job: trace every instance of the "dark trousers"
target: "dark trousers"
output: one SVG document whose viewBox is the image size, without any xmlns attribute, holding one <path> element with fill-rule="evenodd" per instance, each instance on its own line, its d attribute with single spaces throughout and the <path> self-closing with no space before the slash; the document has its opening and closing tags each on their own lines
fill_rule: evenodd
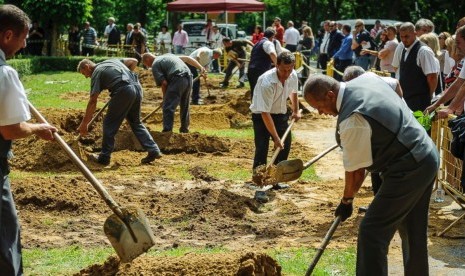
<svg viewBox="0 0 465 276">
<path fill-rule="evenodd" d="M 381 174 L 383 183 L 376 195 L 359 227 L 357 251 L 357 275 L 388 275 L 387 258 L 389 243 L 398 229 L 402 240 L 402 246 L 404 266 L 404 275 L 429 275 L 427 244 L 427 231 L 429 203 L 433 185 L 439 164 L 438 152 L 434 149 L 430 154 L 418 163 L 408 154 L 401 158 L 392 166 Z"/>
<path fill-rule="evenodd" d="M 189 132 L 190 117 L 189 112 L 191 91 L 192 87 L 192 76 L 188 75 L 178 76 L 173 77 L 169 80 L 163 103 L 163 132 L 172 131 L 174 122 L 174 114 L 176 109 L 179 104 L 180 107 L 180 124 L 181 122 L 180 132 L 185 133 Z"/>
<path fill-rule="evenodd" d="M 89 48 L 84 46 L 82 46 L 82 55 L 85 56 L 93 56 L 94 54 L 94 50 L 93 48 Z"/>
<path fill-rule="evenodd" d="M 0 167 L 0 185 L 1 189 L 0 214 L 0 275 L 22 275 L 23 273 L 20 235 L 20 227 L 17 215 L 17 213 L 11 190 L 8 176 L 6 172 L 6 167 Z"/>
<path fill-rule="evenodd" d="M 250 66 L 247 73 L 247 77 L 250 85 L 251 97 L 251 99 L 253 99 L 253 95 L 254 89 L 257 83 L 258 79 L 262 74 L 266 72 L 266 70 L 262 70 L 255 68 L 250 68 Z"/>
<path fill-rule="evenodd" d="M 253 127 L 254 131 L 255 153 L 253 165 L 253 169 L 259 166 L 267 163 L 267 158 L 270 140 L 271 136 L 266 127 L 263 121 L 261 114 L 252 114 Z M 277 132 L 280 137 L 285 133 L 286 129 L 287 131 L 289 115 L 285 114 L 271 114 Z M 275 164 L 287 159 L 289 155 L 291 144 L 291 132 L 289 134 L 284 142 L 284 149 L 280 151 L 274 163 Z"/>
<path fill-rule="evenodd" d="M 292 45 L 286 44 L 285 48 L 291 52 L 296 52 L 297 49 L 297 45 Z"/>
<path fill-rule="evenodd" d="M 237 66 L 235 61 L 231 60 L 230 60 L 226 68 L 225 75 L 223 82 L 224 85 L 227 86 L 229 85 L 229 81 L 232 76 L 233 70 L 236 66 Z M 244 74 L 245 70 L 243 63 L 245 63 L 243 61 L 239 61 L 239 64 L 241 64 L 241 66 L 239 70 L 239 80 L 241 80 Z M 238 57 L 244 59 L 245 59 L 245 54 L 239 54 Z"/>
<path fill-rule="evenodd" d="M 111 154 L 114 150 L 115 136 L 119 129 L 124 119 L 126 119 L 133 132 L 144 149 L 149 152 L 160 152 L 159 148 L 146 128 L 142 123 L 140 118 L 142 95 L 142 89 L 139 84 L 125 86 L 115 91 L 112 95 L 110 102 L 108 106 L 108 110 L 103 122 L 103 131 L 102 148 L 100 156 L 101 159 L 110 160 Z"/>
<path fill-rule="evenodd" d="M 193 104 L 194 103 L 198 103 L 200 99 L 200 77 L 199 79 L 194 82 L 193 81 L 192 88 L 192 95 L 191 95 Z M 194 66 L 187 64 L 192 74 L 193 79 L 195 79 L 198 75 L 197 68 L 194 67 Z"/>
<path fill-rule="evenodd" d="M 328 63 L 329 58 L 327 54 L 320 53 L 318 57 L 317 63 L 318 61 L 319 65 L 320 63 L 321 69 L 326 70 L 327 66 L 327 61 Z"/>
<path fill-rule="evenodd" d="M 382 184 L 382 180 L 380 174 L 381 173 L 376 172 L 372 172 L 371 174 L 372 190 L 374 195 L 376 195 Z"/>
<path fill-rule="evenodd" d="M 219 73 L 220 71 L 220 69 L 218 59 L 214 59 L 212 62 L 212 66 L 214 74 L 215 73 Z"/>
<path fill-rule="evenodd" d="M 335 63 L 335 69 L 343 74 L 341 75 L 336 72 L 334 72 L 334 78 L 339 81 L 342 81 L 342 77 L 345 69 L 349 66 L 352 65 L 352 59 L 348 59 L 350 60 L 337 60 Z"/>
</svg>

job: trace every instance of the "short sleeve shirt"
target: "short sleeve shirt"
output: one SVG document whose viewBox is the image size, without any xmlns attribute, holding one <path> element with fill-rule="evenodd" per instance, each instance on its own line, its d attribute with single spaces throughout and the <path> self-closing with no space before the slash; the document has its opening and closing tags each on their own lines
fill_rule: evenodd
<svg viewBox="0 0 465 276">
<path fill-rule="evenodd" d="M 19 79 L 17 72 L 11 67 L 7 65 L 0 66 L 0 126 L 6 126 L 20 123 L 31 119 L 27 98 L 22 84 Z M 4 51 L 0 50 L 0 63 L 6 63 Z"/>
<path fill-rule="evenodd" d="M 123 74 L 123 70 L 129 70 L 120 59 L 111 59 L 97 64 L 91 77 L 91 95 L 94 95 L 96 93 L 100 93 L 102 90 L 107 89 L 111 92 L 116 88 L 117 88 L 122 81 L 129 81 L 129 79 L 124 79 L 125 74 Z"/>
<path fill-rule="evenodd" d="M 291 93 L 296 93 L 298 86 L 298 82 L 297 73 L 293 70 L 290 76 L 284 83 L 284 85 L 279 81 L 276 68 L 272 68 L 259 77 L 254 92 L 252 103 L 250 106 L 250 110 L 254 113 L 258 114 L 259 113 L 265 112 L 273 114 L 285 114 L 287 111 L 287 100 Z"/>
<path fill-rule="evenodd" d="M 189 55 L 191 57 L 199 61 L 200 64 L 205 67 L 207 65 L 211 62 L 213 54 L 213 50 L 212 50 L 207 47 L 202 47 L 197 49 Z"/>
<path fill-rule="evenodd" d="M 157 57 L 152 65 L 152 72 L 157 86 L 161 86 L 164 79 L 169 82 L 172 77 L 179 75 L 190 74 L 190 70 L 184 62 L 180 58 L 175 55 L 171 54 L 165 54 Z"/>
</svg>

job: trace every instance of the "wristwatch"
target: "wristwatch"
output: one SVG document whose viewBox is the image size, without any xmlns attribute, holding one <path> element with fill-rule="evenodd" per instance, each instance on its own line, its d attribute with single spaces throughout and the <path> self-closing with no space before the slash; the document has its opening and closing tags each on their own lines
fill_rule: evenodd
<svg viewBox="0 0 465 276">
<path fill-rule="evenodd" d="M 347 204 L 352 204 L 354 199 L 353 197 L 343 197 L 342 199 L 342 203 Z"/>
</svg>

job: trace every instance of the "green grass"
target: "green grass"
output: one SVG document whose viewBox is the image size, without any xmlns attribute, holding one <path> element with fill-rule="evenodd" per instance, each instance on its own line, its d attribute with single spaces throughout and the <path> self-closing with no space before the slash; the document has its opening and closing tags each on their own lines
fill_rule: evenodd
<svg viewBox="0 0 465 276">
<path fill-rule="evenodd" d="M 243 129 L 193 129 L 193 131 L 198 132 L 205 135 L 214 136 L 225 138 L 238 139 L 253 139 L 254 137 L 253 129 L 251 128 L 247 128 Z"/>
<path fill-rule="evenodd" d="M 61 97 L 64 94 L 72 92 L 79 92 L 87 99 L 90 87 L 90 79 L 87 79 L 82 75 L 76 72 L 47 72 L 43 73 L 26 76 L 22 79 L 23 84 L 28 94 L 29 100 L 38 108 L 47 108 L 51 107 L 56 108 L 61 108 L 84 109 L 87 104 L 87 100 L 84 100 L 80 97 L 74 100 L 70 96 L 68 100 Z"/>
<path fill-rule="evenodd" d="M 316 276 L 321 275 L 355 275 L 355 248 L 352 247 L 347 249 L 328 249 L 324 251 L 312 274 Z M 299 248 L 288 249 L 274 249 L 268 252 L 267 253 L 275 259 L 282 267 L 284 275 L 304 275 L 316 254 L 316 249 Z"/>
<path fill-rule="evenodd" d="M 69 246 L 69 247 L 53 249 L 24 249 L 23 252 L 24 271 L 25 275 L 62 275 L 76 273 L 82 269 L 92 264 L 102 263 L 114 252 L 112 248 L 99 248 L 85 249 L 78 246 Z"/>
<path fill-rule="evenodd" d="M 92 264 L 102 264 L 111 255 L 115 254 L 111 247 L 102 247 L 85 249 L 79 246 L 67 246 L 69 247 L 54 249 L 23 249 L 25 275 L 63 275 L 76 273 Z M 329 249 L 325 250 L 312 275 L 355 275 L 355 248 L 352 247 L 347 249 Z M 316 250 L 305 248 L 279 248 L 270 250 L 266 253 L 273 257 L 283 267 L 283 275 L 304 275 L 309 265 L 315 256 Z M 205 248 L 180 247 L 178 248 L 163 250 L 150 250 L 147 254 L 151 256 L 170 257 L 179 257 L 188 253 L 205 254 L 216 254 L 229 252 L 229 250 L 221 247 Z"/>
</svg>

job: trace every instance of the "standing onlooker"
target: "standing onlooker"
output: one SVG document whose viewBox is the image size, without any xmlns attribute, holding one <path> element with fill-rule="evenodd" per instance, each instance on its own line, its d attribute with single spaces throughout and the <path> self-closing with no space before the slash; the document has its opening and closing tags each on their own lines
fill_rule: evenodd
<svg viewBox="0 0 465 276">
<path fill-rule="evenodd" d="M 255 87 L 260 76 L 267 71 L 272 68 L 272 66 L 277 64 L 277 55 L 275 47 L 273 41 L 276 32 L 271 26 L 265 30 L 264 34 L 264 38 L 255 44 L 252 49 L 247 74 L 248 80 L 250 85 L 251 97 L 253 99 L 254 91 Z"/>
<path fill-rule="evenodd" d="M 342 28 L 342 33 L 344 36 L 341 47 L 339 49 L 333 56 L 335 69 L 340 72 L 344 73 L 344 71 L 348 66 L 352 65 L 353 51 L 351 48 L 353 38 L 351 32 L 351 26 L 345 24 Z M 334 78 L 342 82 L 342 76 L 336 73 L 334 74 Z"/>
<path fill-rule="evenodd" d="M 303 32 L 304 28 L 309 27 L 308 24 L 308 22 L 304 20 L 301 22 L 301 25 L 299 29 L 298 28 L 299 34 L 300 32 L 302 36 L 303 34 Z"/>
<path fill-rule="evenodd" d="M 218 28 L 219 27 L 215 25 L 212 29 L 213 30 L 212 39 L 211 37 L 210 47 L 214 49 L 222 48 L 223 47 L 222 42 L 223 37 Z M 220 72 L 219 59 L 214 59 L 212 63 L 212 73 L 218 73 Z"/>
<path fill-rule="evenodd" d="M 245 48 L 247 45 L 254 46 L 252 42 L 248 40 L 244 39 L 236 39 L 232 40 L 229 38 L 223 38 L 223 44 L 225 47 L 225 51 L 230 59 L 226 69 L 224 80 L 220 83 L 220 87 L 224 88 L 228 87 L 230 78 L 232 77 L 233 70 L 237 65 L 239 68 L 239 85 L 235 88 L 240 88 L 244 87 L 244 83 L 242 80 L 245 71 L 244 64 L 244 60 L 242 60 L 246 58 L 246 52 Z"/>
<path fill-rule="evenodd" d="M 439 41 L 437 35 L 433 33 L 428 33 L 421 35 L 419 38 L 419 40 L 427 45 L 432 51 L 434 55 L 436 64 L 436 67 L 439 68 L 438 77 L 438 83 L 436 87 L 435 94 L 437 95 L 441 93 L 442 91 L 443 84 L 442 83 L 443 81 L 441 77 L 441 72 L 439 59 L 438 59 L 441 54 L 441 52 L 439 46 Z"/>
<path fill-rule="evenodd" d="M 447 51 L 447 48 L 445 42 L 447 38 L 451 37 L 451 34 L 447 32 L 442 32 L 438 35 L 440 54 L 438 58 L 440 65 L 441 75 L 440 73 L 441 81 L 441 90 L 445 89 L 445 81 L 444 83 L 445 77 L 450 71 L 453 65 L 449 65 L 448 61 L 452 60 L 449 55 Z M 445 68 L 447 65 L 447 69 Z"/>
<path fill-rule="evenodd" d="M 165 25 L 161 27 L 161 32 L 159 32 L 157 37 L 156 39 L 156 43 L 158 47 L 160 54 L 171 53 L 171 36 L 169 32 L 168 31 L 168 27 Z"/>
<path fill-rule="evenodd" d="M 202 75 L 205 69 L 195 60 L 188 56 L 178 56 L 171 54 L 167 54 L 156 57 L 150 53 L 145 53 L 142 58 L 144 66 L 151 68 L 154 79 L 157 86 L 161 86 L 163 97 L 162 110 L 163 108 L 163 132 L 172 132 L 174 121 L 174 114 L 178 106 L 180 106 L 180 133 L 189 133 L 190 116 L 189 111 L 190 105 L 189 105 L 192 86 L 192 76 L 186 63 L 191 65 L 201 70 Z"/>
<path fill-rule="evenodd" d="M 203 67 L 205 72 L 209 71 L 209 66 L 213 61 L 218 59 L 222 54 L 222 50 L 219 48 L 213 50 L 207 47 L 200 47 L 191 53 L 189 56 L 197 61 Z M 193 83 L 192 94 L 192 100 L 191 104 L 198 105 L 202 104 L 200 93 L 200 79 L 198 79 Z M 187 64 L 192 74 L 194 80 L 198 75 L 197 68 L 194 66 Z"/>
<path fill-rule="evenodd" d="M 324 32 L 320 46 L 320 52 L 318 58 L 318 62 L 321 67 L 321 69 L 326 70 L 327 66 L 327 62 L 329 61 L 328 52 L 327 53 L 329 43 L 330 33 L 330 26 L 329 28 L 330 21 L 326 20 L 323 25 Z"/>
<path fill-rule="evenodd" d="M 298 84 L 298 79 L 297 74 L 294 69 L 295 62 L 295 58 L 292 53 L 285 51 L 278 55 L 276 67 L 267 71 L 258 79 L 254 94 L 250 108 L 252 115 L 254 134 L 255 151 L 253 165 L 253 171 L 259 166 L 266 164 L 269 147 L 270 137 L 274 143 L 274 148 L 278 148 L 282 149 L 279 153 L 274 163 L 275 164 L 288 158 L 291 146 L 292 136 L 290 132 L 283 142 L 281 138 L 288 128 L 289 115 L 287 109 L 287 99 L 291 99 L 292 118 L 299 120 L 301 116 L 299 110 L 299 103 L 297 94 Z M 267 201 L 266 193 L 262 191 L 257 191 L 254 198 L 258 201 Z"/>
<path fill-rule="evenodd" d="M 332 58 L 333 56 L 339 49 L 341 46 L 343 38 L 344 40 L 344 35 L 339 30 L 335 21 L 331 21 L 329 25 L 330 31 L 329 43 L 328 44 L 327 53 L 329 58 Z"/>
<path fill-rule="evenodd" d="M 397 31 L 396 27 L 392 26 L 388 26 L 386 30 L 386 36 L 387 40 L 383 47 L 378 53 L 378 57 L 380 60 L 380 69 L 383 71 L 388 71 L 391 75 L 391 77 L 395 77 L 395 69 L 392 65 L 392 63 L 396 49 L 397 48 L 399 43 L 396 37 L 397 35 Z"/>
<path fill-rule="evenodd" d="M 276 32 L 275 39 L 279 41 L 280 45 L 283 46 L 284 44 L 284 32 L 285 32 L 284 28 L 281 24 L 281 20 L 279 17 L 275 17 L 273 24 L 273 26 Z"/>
<path fill-rule="evenodd" d="M 17 51 L 24 48 L 28 32 L 29 19 L 26 13 L 12 5 L 0 5 L 0 111 L 0 187 L 1 191 L 0 204 L 0 274 L 5 275 L 23 275 L 20 233 L 20 226 L 17 212 L 11 190 L 9 177 L 10 169 L 8 160 L 12 157 L 12 141 L 18 139 L 33 135 L 46 140 L 53 140 L 53 133 L 58 129 L 48 124 L 27 123 L 31 118 L 26 93 L 16 71 L 6 61 L 14 56 Z"/>
<path fill-rule="evenodd" d="M 264 35 L 263 30 L 261 25 L 256 25 L 254 31 L 254 33 L 252 35 L 252 40 L 251 40 L 253 44 L 255 44 L 260 41 L 263 37 Z"/>
<path fill-rule="evenodd" d="M 85 22 L 81 37 L 82 37 L 83 41 L 82 42 L 82 55 L 85 56 L 90 56 L 94 55 L 94 48 L 98 45 L 97 34 L 96 30 L 92 27 L 91 27 L 89 22 Z"/>
<path fill-rule="evenodd" d="M 402 42 L 401 47 L 396 49 L 396 53 L 400 48 L 401 54 L 401 58 L 398 66 L 393 64 L 394 67 L 398 69 L 400 83 L 404 93 L 404 99 L 411 110 L 415 111 L 420 110 L 422 111 L 431 104 L 431 98 L 436 89 L 438 81 L 439 66 L 437 64 L 432 50 L 426 45 L 419 41 L 415 34 L 415 26 L 409 22 L 401 24 L 400 31 L 400 35 Z"/>
<path fill-rule="evenodd" d="M 365 28 L 363 20 L 357 19 L 355 23 L 355 28 L 353 31 L 352 47 L 351 47 L 354 52 L 356 57 L 354 63 L 359 66 L 366 70 L 370 67 L 371 60 L 370 59 L 371 54 L 367 53 L 362 54 L 361 51 L 362 49 L 375 50 L 374 42 L 369 33 Z"/>
<path fill-rule="evenodd" d="M 125 42 L 125 46 L 132 46 L 133 37 L 132 39 L 132 37 L 134 25 L 132 23 L 128 23 L 126 27 L 127 33 L 126 31 Z"/>
<path fill-rule="evenodd" d="M 380 20 L 376 20 L 375 23 L 374 27 L 370 30 L 370 35 L 373 39 L 374 41 L 377 38 L 378 34 L 382 29 L 382 26 Z"/>
<path fill-rule="evenodd" d="M 111 46 L 119 45 L 121 42 L 120 32 L 117 27 L 115 23 L 115 18 L 113 17 L 109 17 L 108 20 L 108 24 L 105 28 L 104 32 L 104 36 L 107 40 L 107 44 L 108 46 L 112 45 Z"/>
<path fill-rule="evenodd" d="M 287 49 L 291 52 L 295 52 L 297 50 L 297 46 L 300 39 L 300 34 L 298 30 L 294 28 L 294 24 L 293 21 L 288 21 L 288 28 L 285 30 L 283 40 L 284 38 L 285 48 Z"/>
<path fill-rule="evenodd" d="M 302 56 L 307 64 L 308 66 L 310 63 L 310 55 L 311 57 L 313 51 L 311 50 L 313 49 L 315 45 L 315 41 L 311 27 L 307 26 L 303 28 L 302 33 L 302 38 L 299 42 L 298 49 L 298 51 L 301 51 L 302 55 Z M 304 66 L 302 77 L 305 79 L 308 77 L 310 72 L 308 67 Z"/>
<path fill-rule="evenodd" d="M 204 28 L 202 29 L 201 34 L 205 36 L 205 41 L 206 45 L 209 45 L 212 37 L 213 31 L 212 29 L 213 25 L 212 21 L 211 19 L 207 19 L 207 22 Z"/>
<path fill-rule="evenodd" d="M 30 55 L 39 56 L 41 57 L 45 39 L 45 33 L 44 29 L 40 27 L 38 21 L 33 21 L 31 29 L 30 27 L 29 33 L 27 49 Z"/>
<path fill-rule="evenodd" d="M 79 29 L 77 25 L 72 25 L 69 30 L 68 35 L 68 51 L 69 49 L 71 55 L 76 56 L 80 55 L 80 45 L 81 35 Z"/>
<path fill-rule="evenodd" d="M 136 24 L 135 24 L 133 29 L 132 38 L 132 48 L 134 49 L 138 62 L 142 61 L 141 60 L 142 55 L 146 52 L 146 41 L 147 41 L 146 37 L 140 29 L 140 25 Z"/>
<path fill-rule="evenodd" d="M 312 75 L 305 84 L 304 99 L 321 114 L 337 116 L 336 139 L 342 150 L 345 173 L 345 184 L 341 200 L 334 214 L 343 222 L 352 215 L 354 198 L 362 185 L 366 172 L 382 172 L 382 184 L 360 224 L 357 243 L 356 275 L 387 275 L 388 267 L 387 257 L 389 246 L 394 234 L 398 231 L 402 240 L 402 249 L 405 275 L 429 275 L 428 256 L 428 213 L 431 194 L 439 166 L 439 156 L 436 147 L 423 128 L 415 119 L 412 113 L 387 83 L 376 76 L 368 76 L 356 78 L 346 83 L 340 83 L 330 77 L 322 75 Z"/>
<path fill-rule="evenodd" d="M 183 28 L 182 24 L 178 24 L 177 29 L 178 30 L 174 33 L 172 43 L 174 47 L 174 53 L 177 54 L 184 54 L 185 47 L 188 45 L 189 41 L 187 32 L 183 30 Z"/>
</svg>

